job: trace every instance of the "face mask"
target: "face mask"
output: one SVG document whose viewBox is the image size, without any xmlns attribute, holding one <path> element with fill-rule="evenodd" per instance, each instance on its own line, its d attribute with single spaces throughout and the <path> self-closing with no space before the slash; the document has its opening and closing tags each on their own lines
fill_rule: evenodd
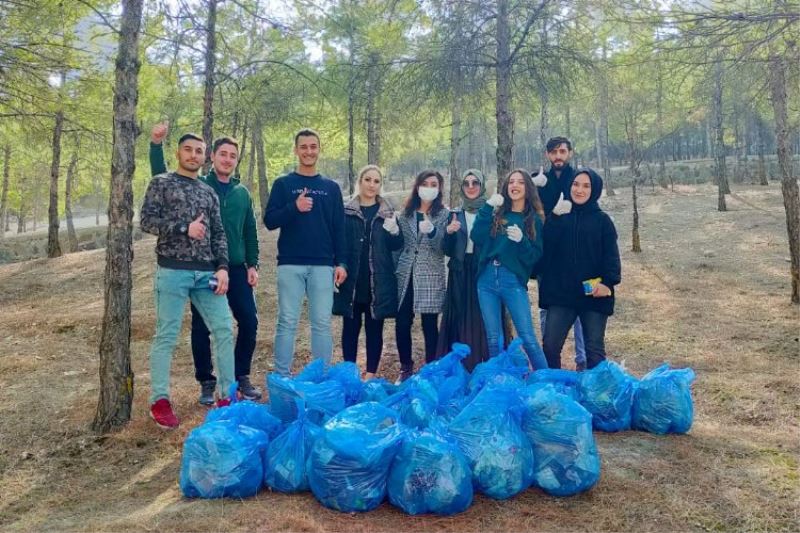
<svg viewBox="0 0 800 533">
<path fill-rule="evenodd" d="M 439 189 L 434 187 L 418 187 L 418 194 L 421 200 L 430 202 L 436 199 L 439 193 Z"/>
</svg>

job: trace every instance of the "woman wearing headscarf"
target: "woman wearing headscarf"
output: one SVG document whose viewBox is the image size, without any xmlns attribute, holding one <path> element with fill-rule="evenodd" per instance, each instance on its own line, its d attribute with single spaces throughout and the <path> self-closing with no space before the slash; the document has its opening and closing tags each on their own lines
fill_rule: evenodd
<svg viewBox="0 0 800 533">
<path fill-rule="evenodd" d="M 442 320 L 438 339 L 437 354 L 442 355 L 449 352 L 453 343 L 457 342 L 467 344 L 471 349 L 470 355 L 462 362 L 468 371 L 472 371 L 477 364 L 488 359 L 489 353 L 484 326 L 477 295 L 477 276 L 479 252 L 469 236 L 477 216 L 478 211 L 486 202 L 485 180 L 482 172 L 476 169 L 469 169 L 463 173 L 460 189 L 462 201 L 460 207 L 451 211 L 443 242 L 444 253 L 450 258 L 448 265 L 448 281 Z"/>
</svg>

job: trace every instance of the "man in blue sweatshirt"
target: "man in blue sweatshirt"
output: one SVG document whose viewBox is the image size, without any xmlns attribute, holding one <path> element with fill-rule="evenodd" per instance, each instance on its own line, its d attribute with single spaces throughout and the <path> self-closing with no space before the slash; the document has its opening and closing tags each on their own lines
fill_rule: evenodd
<svg viewBox="0 0 800 533">
<path fill-rule="evenodd" d="M 551 214 L 560 215 L 569 213 L 571 209 L 570 199 L 572 183 L 576 172 L 569 162 L 574 153 L 571 141 L 562 135 L 549 139 L 546 145 L 545 154 L 551 165 L 546 174 L 546 183 L 539 186 L 538 190 L 544 209 L 546 219 L 550 218 Z M 575 361 L 577 370 L 584 370 L 586 366 L 585 346 L 580 318 L 576 318 L 574 326 Z M 547 309 L 540 309 L 540 321 L 543 337 L 546 325 Z"/>
<path fill-rule="evenodd" d="M 275 180 L 264 215 L 264 224 L 269 230 L 280 229 L 277 260 L 278 316 L 274 343 L 275 372 L 285 377 L 290 374 L 293 359 L 296 331 L 304 297 L 308 298 L 312 356 L 316 359 L 330 360 L 333 348 L 331 321 L 334 289 L 345 281 L 348 273 L 342 259 L 345 255 L 344 206 L 341 190 L 336 182 L 319 174 L 316 167 L 320 151 L 320 135 L 312 129 L 303 129 L 295 135 L 294 152 L 298 159 L 297 170 Z"/>
</svg>

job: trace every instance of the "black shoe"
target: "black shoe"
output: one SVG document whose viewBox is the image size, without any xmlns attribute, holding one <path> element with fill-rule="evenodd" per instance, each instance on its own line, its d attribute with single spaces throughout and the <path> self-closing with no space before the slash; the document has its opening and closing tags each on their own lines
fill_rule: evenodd
<svg viewBox="0 0 800 533">
<path fill-rule="evenodd" d="M 244 400 L 248 400 L 253 401 L 262 399 L 262 392 L 257 387 L 253 386 L 250 380 L 249 376 L 242 376 L 238 378 L 238 390 L 240 395 Z"/>
<path fill-rule="evenodd" d="M 208 380 L 206 381 L 201 381 L 201 390 L 200 395 L 198 401 L 201 405 L 214 405 L 215 401 L 215 397 L 214 397 L 216 386 L 216 380 Z"/>
<path fill-rule="evenodd" d="M 581 372 L 586 370 L 586 363 L 584 362 L 580 362 L 576 363 L 576 370 L 577 372 Z"/>
</svg>

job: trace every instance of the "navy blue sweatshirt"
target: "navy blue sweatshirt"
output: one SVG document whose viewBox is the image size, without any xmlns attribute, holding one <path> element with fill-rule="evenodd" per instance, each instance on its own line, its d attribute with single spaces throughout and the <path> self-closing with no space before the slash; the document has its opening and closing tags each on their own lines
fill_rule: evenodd
<svg viewBox="0 0 800 533">
<path fill-rule="evenodd" d="M 539 306 L 544 309 L 553 306 L 562 306 L 582 310 L 589 310 L 612 316 L 614 308 L 614 286 L 621 282 L 621 265 L 615 226 L 609 216 L 599 208 L 598 202 L 602 189 L 602 179 L 594 170 L 581 168 L 580 172 L 587 172 L 591 178 L 592 190 L 590 198 L 583 206 L 573 203 L 571 213 L 560 216 L 552 215 L 544 226 L 544 256 L 537 268 L 541 274 L 539 280 Z M 602 283 L 612 290 L 611 297 L 595 298 L 584 294 L 582 281 L 598 277 L 602 278 Z"/>
<path fill-rule="evenodd" d="M 278 242 L 278 264 L 305 265 L 345 266 L 343 262 L 345 255 L 344 206 L 341 190 L 336 182 L 318 174 L 310 177 L 293 172 L 279 178 L 273 183 L 264 217 L 264 224 L 270 230 L 281 229 Z M 298 210 L 295 201 L 305 188 L 308 196 L 313 199 L 313 208 L 308 212 L 303 213 Z"/>
<path fill-rule="evenodd" d="M 562 192 L 565 200 L 570 200 L 570 195 L 573 179 L 576 173 L 573 167 L 566 163 L 561 171 L 560 177 L 556 177 L 555 169 L 551 166 L 545 174 L 547 178 L 547 182 L 544 187 L 538 188 L 538 192 L 543 205 L 545 216 L 550 217 L 551 213 L 557 202 Z"/>
</svg>

